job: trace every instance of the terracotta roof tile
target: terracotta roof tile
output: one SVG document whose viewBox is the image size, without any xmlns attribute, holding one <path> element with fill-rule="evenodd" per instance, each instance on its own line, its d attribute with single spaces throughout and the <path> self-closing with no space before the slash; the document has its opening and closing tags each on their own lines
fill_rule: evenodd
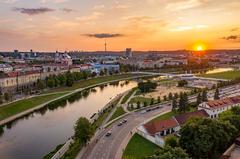
<svg viewBox="0 0 240 159">
<path fill-rule="evenodd" d="M 168 119 L 155 121 L 150 122 L 144 125 L 145 128 L 149 134 L 154 135 L 155 133 L 160 132 L 166 129 L 173 128 L 177 126 L 178 126 L 178 124 L 176 120 L 172 118 Z"/>
</svg>

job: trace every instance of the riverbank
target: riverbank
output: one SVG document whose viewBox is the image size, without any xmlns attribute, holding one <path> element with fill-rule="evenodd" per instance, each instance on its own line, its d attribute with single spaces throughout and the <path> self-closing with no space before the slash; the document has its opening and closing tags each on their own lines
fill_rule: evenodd
<svg viewBox="0 0 240 159">
<path fill-rule="evenodd" d="M 127 80 L 144 77 L 148 76 L 150 75 L 132 74 L 121 74 L 123 75 L 118 75 L 102 77 L 81 81 L 76 84 L 72 87 L 68 88 L 63 88 L 59 89 L 62 93 L 64 89 L 66 91 L 72 89 L 72 91 L 65 94 L 59 97 L 50 97 L 49 96 L 48 101 L 43 100 L 42 99 L 40 104 L 37 102 L 31 104 L 37 97 L 30 98 L 25 101 L 20 100 L 20 101 L 6 105 L 0 108 L 0 116 L 1 118 L 0 125 L 3 125 L 9 122 L 17 119 L 32 112 L 42 108 L 54 101 L 67 97 L 73 94 L 81 91 L 87 89 L 94 87 L 112 82 L 116 82 L 122 80 Z M 29 102 L 31 106 L 31 108 L 27 109 L 18 109 L 16 108 L 23 107 L 27 101 L 27 103 Z M 8 113 L 6 112 L 14 108 L 17 111 L 13 111 L 10 115 L 5 115 L 5 119 L 2 114 Z M 47 92 L 50 93 L 52 92 Z"/>
</svg>

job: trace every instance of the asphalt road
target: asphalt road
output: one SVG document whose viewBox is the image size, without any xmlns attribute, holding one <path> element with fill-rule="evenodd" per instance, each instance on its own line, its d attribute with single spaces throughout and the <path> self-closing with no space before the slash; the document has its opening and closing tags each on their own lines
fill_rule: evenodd
<svg viewBox="0 0 240 159">
<path fill-rule="evenodd" d="M 123 153 L 119 153 L 119 151 L 123 151 L 123 149 L 131 137 L 131 133 L 129 132 L 134 131 L 134 130 L 138 125 L 152 117 L 171 110 L 171 106 L 167 104 L 161 104 L 162 107 L 153 111 L 147 112 L 143 114 L 139 112 L 133 112 L 125 117 L 126 118 L 123 118 L 128 120 L 128 122 L 121 126 L 116 125 L 120 122 L 119 121 L 114 123 L 109 127 L 104 130 L 101 130 L 100 132 L 86 148 L 86 149 L 80 158 L 80 154 L 77 158 L 78 159 L 121 159 L 121 154 Z M 230 86 L 220 90 L 221 97 L 240 95 L 240 85 L 233 85 L 235 86 Z M 209 98 L 213 98 L 215 92 L 211 91 L 207 94 Z M 193 96 L 189 98 L 189 102 L 192 102 L 196 100 L 196 96 Z M 108 137 L 105 136 L 106 134 L 109 130 L 112 130 L 112 135 Z M 96 139 L 98 140 L 96 143 Z"/>
</svg>

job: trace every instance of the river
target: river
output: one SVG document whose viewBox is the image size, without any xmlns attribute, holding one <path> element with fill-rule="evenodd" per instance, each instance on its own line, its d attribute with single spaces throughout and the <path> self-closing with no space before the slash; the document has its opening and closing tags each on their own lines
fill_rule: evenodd
<svg viewBox="0 0 240 159">
<path fill-rule="evenodd" d="M 20 119 L 14 122 L 10 125 L 4 127 L 3 132 L 0 138 L 0 159 L 39 159 L 51 151 L 54 150 L 57 145 L 64 143 L 67 139 L 73 135 L 73 126 L 76 121 L 80 116 L 85 117 L 89 119 L 92 115 L 106 105 L 111 99 L 119 94 L 124 92 L 136 86 L 138 84 L 134 81 L 126 82 L 122 81 L 117 85 L 111 85 L 109 84 L 103 88 L 104 87 L 95 87 L 95 91 L 91 91 L 87 97 L 82 97 L 72 102 L 67 102 L 63 105 L 53 109 L 44 109 L 44 110 L 35 112 L 26 117 Z"/>
</svg>

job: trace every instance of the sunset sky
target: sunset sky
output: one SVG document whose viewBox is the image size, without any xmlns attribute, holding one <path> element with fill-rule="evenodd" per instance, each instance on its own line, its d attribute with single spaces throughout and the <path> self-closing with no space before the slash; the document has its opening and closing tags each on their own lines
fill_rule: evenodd
<svg viewBox="0 0 240 159">
<path fill-rule="evenodd" d="M 203 43 L 207 49 L 235 49 L 240 48 L 240 0 L 118 0 L 22 0 L 0 0 L 0 50 L 4 51 L 16 49 L 23 51 L 27 51 L 31 49 L 40 51 L 69 50 L 81 50 L 88 51 L 104 49 L 104 37 L 107 41 L 108 45 L 108 50 L 123 50 L 127 47 L 131 47 L 134 50 L 166 50 L 191 49 L 197 43 Z"/>
</svg>

